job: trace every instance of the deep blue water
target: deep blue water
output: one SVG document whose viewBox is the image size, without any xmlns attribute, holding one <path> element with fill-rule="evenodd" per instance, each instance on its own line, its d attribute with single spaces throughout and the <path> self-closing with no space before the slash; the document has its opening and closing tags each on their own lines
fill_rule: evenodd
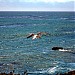
<svg viewBox="0 0 75 75">
<path fill-rule="evenodd" d="M 75 70 L 75 12 L 0 12 L 0 72 L 7 72 L 7 73 L 13 70 L 15 70 L 15 73 L 19 73 L 21 74 L 26 70 L 30 73 L 32 73 L 28 75 L 42 75 L 51 74 L 53 75 L 57 73 L 61 73 L 68 72 L 68 71 Z M 31 38 L 28 39 L 26 38 L 29 33 L 36 33 L 38 32 L 46 32 L 52 35 L 47 36 L 44 36 L 39 39 L 32 40 Z M 54 46 L 59 46 L 64 48 L 68 50 L 71 50 L 71 52 L 66 52 L 54 51 L 53 52 L 52 47 L 56 47 Z"/>
</svg>

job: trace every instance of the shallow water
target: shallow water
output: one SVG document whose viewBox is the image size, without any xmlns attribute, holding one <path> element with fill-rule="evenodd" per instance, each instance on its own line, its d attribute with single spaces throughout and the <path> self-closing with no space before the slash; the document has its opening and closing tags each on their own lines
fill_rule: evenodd
<svg viewBox="0 0 75 75">
<path fill-rule="evenodd" d="M 7 73 L 13 70 L 15 70 L 15 73 L 19 73 L 22 74 L 26 69 L 30 74 L 28 75 L 42 75 L 51 74 L 62 73 L 67 72 L 71 70 L 75 70 L 75 12 L 0 12 L 0 72 L 7 72 Z M 28 39 L 26 38 L 29 33 L 36 33 L 39 32 L 46 32 L 50 34 L 51 35 L 45 36 L 44 36 L 39 39 L 32 40 L 31 38 Z M 55 46 L 59 46 L 69 50 L 71 50 L 71 52 L 67 52 L 55 51 L 51 50 L 53 49 L 51 48 Z"/>
</svg>

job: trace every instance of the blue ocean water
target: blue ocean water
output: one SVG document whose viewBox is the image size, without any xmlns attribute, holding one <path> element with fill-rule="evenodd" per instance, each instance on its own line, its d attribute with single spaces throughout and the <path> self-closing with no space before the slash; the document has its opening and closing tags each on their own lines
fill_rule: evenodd
<svg viewBox="0 0 75 75">
<path fill-rule="evenodd" d="M 75 12 L 0 12 L 0 72 L 4 72 L 9 73 L 9 72 L 14 70 L 15 73 L 19 73 L 22 74 L 26 69 L 29 74 L 27 75 L 45 75 L 50 74 L 55 75 L 57 73 L 62 73 L 67 72 L 73 70 L 75 70 Z M 46 32 L 52 35 L 47 36 L 44 36 L 39 39 L 32 40 L 31 38 L 28 39 L 26 38 L 29 33 L 36 33 L 38 32 Z M 57 47 L 55 46 L 66 48 L 64 49 L 71 50 L 71 52 L 67 52 L 55 51 L 52 50 L 52 47 Z"/>
</svg>

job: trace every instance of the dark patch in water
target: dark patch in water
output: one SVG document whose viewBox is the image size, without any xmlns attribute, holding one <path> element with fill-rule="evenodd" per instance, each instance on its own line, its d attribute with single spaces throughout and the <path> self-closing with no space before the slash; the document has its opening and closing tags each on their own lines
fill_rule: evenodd
<svg viewBox="0 0 75 75">
<path fill-rule="evenodd" d="M 13 62 L 10 64 L 16 65 L 20 65 L 22 63 L 18 62 Z"/>
<path fill-rule="evenodd" d="M 3 66 L 4 63 L 0 63 L 0 66 Z"/>
</svg>

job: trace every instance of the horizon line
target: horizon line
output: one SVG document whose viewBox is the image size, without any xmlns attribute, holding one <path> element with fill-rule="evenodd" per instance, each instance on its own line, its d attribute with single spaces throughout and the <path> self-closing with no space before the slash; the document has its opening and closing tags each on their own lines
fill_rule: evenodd
<svg viewBox="0 0 75 75">
<path fill-rule="evenodd" d="M 0 10 L 0 12 L 75 12 L 75 10 L 71 11 L 67 10 L 66 11 L 64 10 L 60 11 L 62 10 L 50 10 L 52 11 L 48 10 L 44 10 L 40 11 L 41 10 L 34 10 L 36 11 L 32 10 Z"/>
</svg>

